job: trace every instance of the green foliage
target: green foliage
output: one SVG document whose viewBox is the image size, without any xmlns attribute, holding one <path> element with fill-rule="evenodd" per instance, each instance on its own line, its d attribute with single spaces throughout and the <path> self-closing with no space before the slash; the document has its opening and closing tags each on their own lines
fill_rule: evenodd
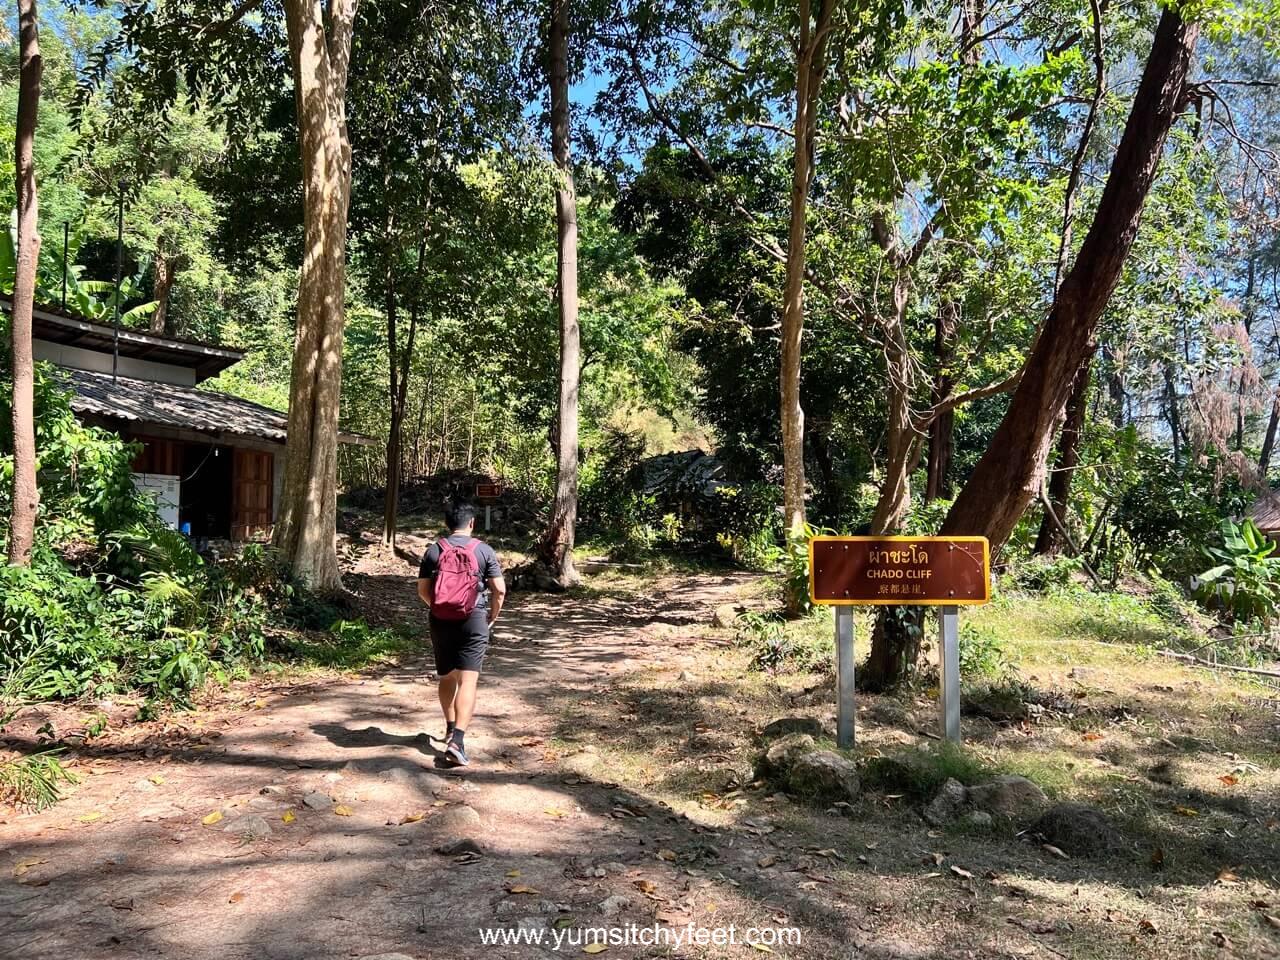
<svg viewBox="0 0 1280 960">
<path fill-rule="evenodd" d="M 1010 672 L 1012 665 L 1004 640 L 999 631 L 988 626 L 966 620 L 960 625 L 959 644 L 959 657 L 961 676 L 967 681 L 977 678 L 999 678 Z"/>
<path fill-rule="evenodd" d="M 51 806 L 60 799 L 60 785 L 80 782 L 76 775 L 62 766 L 58 758 L 61 750 L 50 750 L 29 755 L 10 762 L 0 762 L 0 801 L 38 811 Z"/>
<path fill-rule="evenodd" d="M 772 674 L 791 672 L 807 672 L 830 674 L 833 669 L 834 645 L 829 615 L 810 616 L 798 619 L 784 619 L 777 615 L 747 612 L 739 615 L 735 624 L 735 644 L 751 654 L 751 668 Z"/>
<path fill-rule="evenodd" d="M 1196 597 L 1208 607 L 1222 611 L 1232 621 L 1272 620 L 1280 603 L 1280 557 L 1273 556 L 1277 545 L 1263 534 L 1252 520 L 1246 519 L 1242 524 L 1226 519 L 1220 525 L 1221 547 L 1205 547 L 1204 554 L 1215 565 L 1199 574 Z"/>
<path fill-rule="evenodd" d="M 973 785 L 990 777 L 990 771 L 976 756 L 958 745 L 941 741 L 926 748 L 904 750 L 893 754 L 869 758 L 861 766 L 860 773 L 867 788 L 886 793 L 902 794 L 917 802 L 928 802 L 948 779 L 955 779 L 966 785 Z"/>
</svg>

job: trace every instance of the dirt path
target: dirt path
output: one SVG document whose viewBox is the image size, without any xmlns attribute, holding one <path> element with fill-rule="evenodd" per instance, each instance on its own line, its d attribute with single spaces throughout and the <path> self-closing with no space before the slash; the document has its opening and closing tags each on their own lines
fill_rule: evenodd
<svg viewBox="0 0 1280 960">
<path fill-rule="evenodd" d="M 480 927 L 616 926 L 663 922 L 714 927 L 725 918 L 752 918 L 761 925 L 787 920 L 782 907 L 741 893 L 733 871 L 751 869 L 759 852 L 749 833 L 725 837 L 608 784 L 574 775 L 569 751 L 548 746 L 558 729 L 557 697 L 601 693 L 641 660 L 680 666 L 681 643 L 697 642 L 698 627 L 742 589 L 742 577 L 705 575 L 661 582 L 643 602 L 602 593 L 583 600 L 517 594 L 501 624 L 482 684 L 478 716 L 467 738 L 474 764 L 462 775 L 434 768 L 441 722 L 425 657 L 408 658 L 389 670 L 316 681 L 237 685 L 214 707 L 92 740 L 76 752 L 83 782 L 52 810 L 0 820 L 0 956 L 34 960 L 91 957 L 255 958 L 552 956 L 550 946 L 485 946 L 479 940 Z M 403 616 L 417 618 L 406 568 L 398 573 L 357 577 L 357 588 L 386 600 L 404 594 Z M 483 844 L 483 855 L 440 854 L 437 847 L 469 836 Z M 691 955 L 758 955 L 752 949 L 708 946 L 681 952 Z M 712 844 L 716 865 L 699 870 L 685 853 Z M 666 951 L 612 945 L 604 956 L 645 956 Z M 581 954 L 581 947 L 565 942 L 560 953 Z"/>
</svg>

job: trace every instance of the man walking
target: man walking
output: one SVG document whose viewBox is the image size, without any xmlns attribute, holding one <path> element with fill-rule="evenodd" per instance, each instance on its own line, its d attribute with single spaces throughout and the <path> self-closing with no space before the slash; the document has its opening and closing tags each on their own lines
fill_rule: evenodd
<svg viewBox="0 0 1280 960">
<path fill-rule="evenodd" d="M 439 698 L 446 722 L 445 761 L 457 767 L 469 764 L 464 739 L 474 713 L 478 680 L 492 626 L 501 611 L 507 591 L 499 561 L 492 547 L 472 537 L 477 509 L 470 503 L 459 501 L 446 507 L 445 518 L 450 534 L 437 540 L 424 554 L 419 573 L 418 594 L 429 609 L 430 634 L 439 682 Z"/>
</svg>

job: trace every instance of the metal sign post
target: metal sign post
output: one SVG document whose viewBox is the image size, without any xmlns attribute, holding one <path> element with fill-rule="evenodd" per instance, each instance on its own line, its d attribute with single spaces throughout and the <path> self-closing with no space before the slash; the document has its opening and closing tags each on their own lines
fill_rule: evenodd
<svg viewBox="0 0 1280 960">
<path fill-rule="evenodd" d="M 855 742 L 855 721 L 856 715 L 853 610 L 846 606 L 833 607 L 837 661 L 837 744 L 842 748 L 851 748 Z"/>
<path fill-rule="evenodd" d="M 855 672 L 852 606 L 930 605 L 939 607 L 939 712 L 944 737 L 960 743 L 960 682 L 958 632 L 958 606 L 986 604 L 990 598 L 989 543 L 983 537 L 815 537 L 809 542 L 810 596 L 814 604 L 833 606 L 837 667 L 837 744 L 844 749 L 855 744 Z"/>
<path fill-rule="evenodd" d="M 961 706 L 958 637 L 958 608 L 954 606 L 941 606 L 938 611 L 939 623 L 939 705 L 941 725 L 945 739 L 957 743 L 961 741 L 960 724 Z"/>
</svg>

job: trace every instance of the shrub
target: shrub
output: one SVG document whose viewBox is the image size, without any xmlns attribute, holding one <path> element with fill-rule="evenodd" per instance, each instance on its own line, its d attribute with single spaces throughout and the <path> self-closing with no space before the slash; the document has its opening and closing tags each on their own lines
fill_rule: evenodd
<svg viewBox="0 0 1280 960">
<path fill-rule="evenodd" d="M 1265 536 L 1251 520 L 1246 519 L 1242 525 L 1226 519 L 1220 525 L 1221 547 L 1206 547 L 1203 554 L 1216 565 L 1198 575 L 1197 598 L 1211 608 L 1222 611 L 1232 620 L 1271 620 L 1280 602 L 1280 558 L 1273 556 L 1277 545 Z"/>
</svg>

